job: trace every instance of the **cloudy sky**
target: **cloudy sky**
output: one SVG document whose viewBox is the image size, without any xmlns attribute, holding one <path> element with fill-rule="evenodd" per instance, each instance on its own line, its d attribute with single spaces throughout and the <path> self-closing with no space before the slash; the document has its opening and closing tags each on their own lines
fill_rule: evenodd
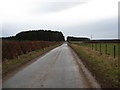
<svg viewBox="0 0 120 90">
<path fill-rule="evenodd" d="M 0 35 L 0 37 L 11 36 L 12 36 L 18 33 L 18 32 L 37 29 L 42 29 L 62 31 L 65 36 L 71 35 L 72 36 L 84 36 L 91 37 L 92 34 L 93 39 L 97 39 L 118 38 L 118 1 L 120 0 L 2 0 L 0 4 L 1 13 L 0 22 L 0 29 L 2 32 Z"/>
</svg>

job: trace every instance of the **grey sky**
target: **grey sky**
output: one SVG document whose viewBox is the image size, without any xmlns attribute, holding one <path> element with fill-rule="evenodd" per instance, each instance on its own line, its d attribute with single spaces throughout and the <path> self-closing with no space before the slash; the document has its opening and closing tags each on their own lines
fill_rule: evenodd
<svg viewBox="0 0 120 90">
<path fill-rule="evenodd" d="M 0 35 L 1 36 L 12 36 L 18 33 L 18 32 L 37 29 L 42 29 L 55 30 L 62 31 L 65 36 L 71 35 L 74 36 L 85 36 L 90 37 L 92 34 L 94 39 L 105 38 L 118 38 L 118 5 L 118 1 L 112 0 L 61 0 L 61 2 L 57 0 L 50 0 L 52 1 L 46 0 L 17 0 L 19 1 L 13 0 L 4 0 L 2 5 L 3 9 L 2 13 L 2 22 L 3 20 L 2 27 L 2 35 Z"/>
<path fill-rule="evenodd" d="M 68 9 L 81 4 L 85 4 L 87 2 L 45 2 L 43 3 L 41 8 L 40 9 L 38 4 L 38 8 L 35 10 L 36 12 L 41 13 L 48 13 L 55 12 L 59 12 L 63 10 Z M 38 12 L 38 11 L 39 11 L 40 12 Z"/>
<path fill-rule="evenodd" d="M 118 38 L 118 32 L 117 28 L 118 30 L 118 25 L 117 18 L 109 18 L 111 19 L 107 19 L 105 20 L 92 23 L 88 23 L 81 25 L 81 24 L 76 26 L 72 26 L 67 28 L 65 28 L 65 34 L 73 36 L 75 35 L 76 36 L 86 36 L 91 37 L 92 34 L 93 38 L 97 39 L 102 38 L 100 39 L 107 38 Z M 71 28 L 72 28 L 74 29 L 69 32 L 66 31 L 69 31 Z"/>
</svg>

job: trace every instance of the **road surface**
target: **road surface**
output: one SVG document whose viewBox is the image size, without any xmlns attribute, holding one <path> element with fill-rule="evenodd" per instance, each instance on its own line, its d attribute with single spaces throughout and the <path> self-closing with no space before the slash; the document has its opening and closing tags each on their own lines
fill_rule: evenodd
<svg viewBox="0 0 120 90">
<path fill-rule="evenodd" d="M 86 77 L 83 72 L 84 71 L 81 71 L 78 64 L 75 59 L 76 55 L 75 57 L 72 52 L 70 47 L 66 44 L 64 44 L 52 50 L 34 62 L 23 69 L 17 72 L 16 74 L 4 81 L 3 82 L 3 88 L 95 88 L 90 86 L 92 85 L 88 81 Z"/>
</svg>

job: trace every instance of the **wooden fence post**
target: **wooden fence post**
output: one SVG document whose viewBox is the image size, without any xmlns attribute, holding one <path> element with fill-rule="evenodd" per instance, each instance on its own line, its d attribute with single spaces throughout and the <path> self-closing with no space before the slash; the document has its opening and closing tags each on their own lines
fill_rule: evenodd
<svg viewBox="0 0 120 90">
<path fill-rule="evenodd" d="M 107 43 L 106 45 L 106 56 L 107 54 Z"/>
<path fill-rule="evenodd" d="M 100 46 L 100 54 L 102 54 L 101 51 L 101 43 Z"/>
<path fill-rule="evenodd" d="M 93 49 L 93 42 L 92 44 L 92 51 Z"/>
<path fill-rule="evenodd" d="M 96 48 L 96 52 L 97 50 L 97 44 L 95 44 Z"/>
<path fill-rule="evenodd" d="M 116 56 L 116 46 L 114 44 L 114 59 Z"/>
</svg>

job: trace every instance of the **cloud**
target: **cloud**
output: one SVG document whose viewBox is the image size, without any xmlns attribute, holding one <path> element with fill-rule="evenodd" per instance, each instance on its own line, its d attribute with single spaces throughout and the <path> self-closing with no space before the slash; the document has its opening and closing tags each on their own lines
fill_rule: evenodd
<svg viewBox="0 0 120 90">
<path fill-rule="evenodd" d="M 90 35 L 92 32 L 95 36 L 96 37 L 116 37 L 117 24 L 115 20 L 118 14 L 118 6 L 117 8 L 118 3 L 117 0 L 74 0 L 68 0 L 70 1 L 64 0 L 53 0 L 47 1 L 49 0 L 44 0 L 44 2 L 40 0 L 4 0 L 1 2 L 3 2 L 0 6 L 2 5 L 3 10 L 1 15 L 3 20 L 3 36 L 9 36 L 14 35 L 19 32 L 23 30 L 36 29 L 43 29 L 62 30 L 65 34 L 66 35 L 72 34 L 77 35 Z M 101 31 L 101 30 L 105 30 L 106 31 Z M 108 33 L 112 32 L 109 35 Z M 113 32 L 114 34 L 113 36 L 112 34 Z M 98 34 L 101 33 L 101 35 Z"/>
<path fill-rule="evenodd" d="M 78 25 L 74 25 L 67 27 L 65 27 L 54 25 L 55 26 L 51 25 L 33 24 L 19 23 L 6 23 L 3 28 L 3 36 L 11 36 L 16 34 L 21 31 L 31 30 L 36 29 L 41 29 L 54 30 L 58 30 L 63 32 L 65 36 L 71 35 L 76 36 L 86 36 L 91 37 L 89 36 L 93 35 L 93 39 L 102 38 L 118 38 L 118 24 L 117 24 L 118 22 L 117 17 L 112 17 L 114 18 L 105 19 L 97 22 L 81 24 L 81 23 Z"/>
<path fill-rule="evenodd" d="M 74 7 L 78 5 L 85 4 L 85 2 L 43 2 L 40 7 L 39 4 L 37 6 L 35 11 L 39 14 L 40 13 L 46 13 L 57 12 L 67 9 Z"/>
<path fill-rule="evenodd" d="M 117 16 L 117 5 L 116 7 L 114 6 L 118 4 L 115 2 L 113 3 L 114 0 L 107 2 L 109 0 L 105 0 L 103 4 L 103 1 L 91 1 L 89 0 L 89 2 L 84 4 L 81 2 L 46 2 L 37 2 L 38 0 L 33 1 L 33 0 L 28 1 L 28 0 L 24 2 L 23 0 L 18 0 L 18 3 L 16 0 L 12 0 L 8 2 L 10 4 L 6 4 L 3 9 L 4 9 L 3 14 L 3 21 L 6 22 L 21 22 L 32 23 L 30 22 L 36 23 L 34 22 L 49 24 L 61 24 L 65 26 L 67 26 L 75 24 L 90 22 L 92 21 L 92 22 L 103 19 L 108 18 L 113 16 Z M 16 3 L 14 4 L 12 6 L 12 3 Z M 53 13 L 50 13 L 51 12 Z"/>
<path fill-rule="evenodd" d="M 67 37 L 68 35 L 79 36 L 89 36 L 89 38 L 92 34 L 94 39 L 99 38 L 118 38 L 118 21 L 116 17 L 114 17 L 112 18 L 107 19 L 92 23 L 88 23 L 84 24 L 80 25 L 82 24 L 75 26 L 68 27 L 63 29 L 66 31 L 64 31 Z"/>
</svg>

